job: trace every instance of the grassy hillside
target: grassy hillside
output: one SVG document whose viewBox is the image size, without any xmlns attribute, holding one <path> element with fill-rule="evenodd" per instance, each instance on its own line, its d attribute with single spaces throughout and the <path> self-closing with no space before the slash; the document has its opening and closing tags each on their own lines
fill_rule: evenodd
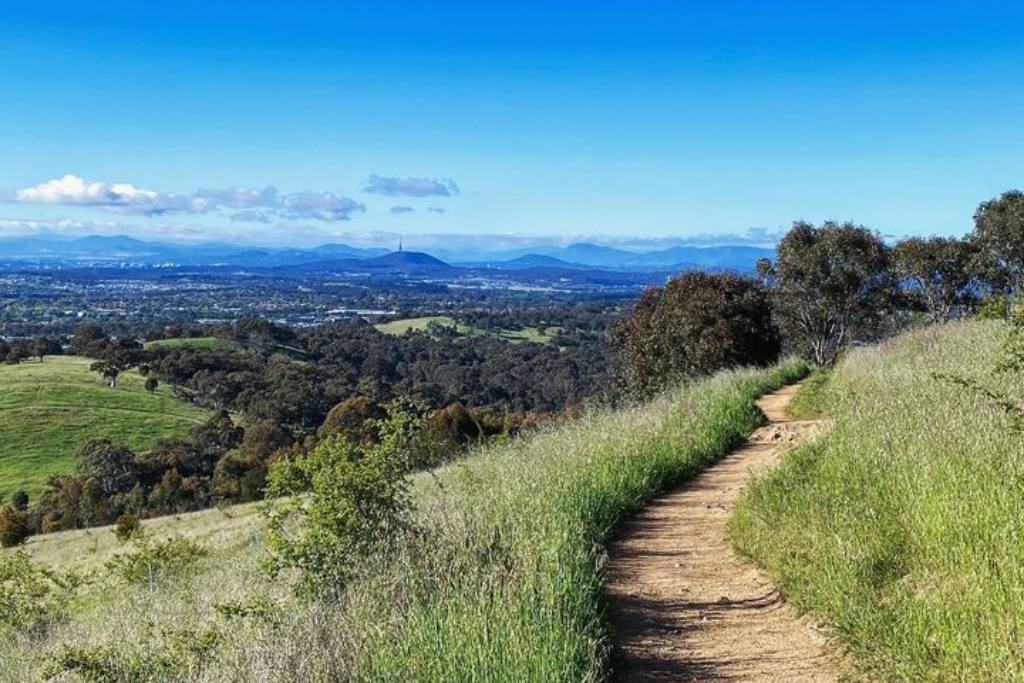
<svg viewBox="0 0 1024 683">
<path fill-rule="evenodd" d="M 150 341 L 145 343 L 144 348 L 148 349 L 156 347 L 174 348 L 175 347 L 186 347 L 220 349 L 222 348 L 233 349 L 237 349 L 242 347 L 235 342 L 214 337 L 179 337 Z"/>
<path fill-rule="evenodd" d="M 456 327 L 461 333 L 465 333 L 469 329 L 465 326 L 458 326 L 456 322 L 453 318 L 446 316 L 424 316 L 420 317 L 401 319 L 375 325 L 376 329 L 384 334 L 399 335 L 405 334 L 408 331 L 426 331 L 428 327 L 432 322 L 446 327 Z"/>
<path fill-rule="evenodd" d="M 737 545 L 770 571 L 790 600 L 829 623 L 873 680 L 954 681 L 1024 681 L 1021 634 L 1024 623 L 1024 468 L 1021 434 L 1011 432 L 1006 418 L 985 401 L 932 375 L 936 372 L 958 373 L 1024 397 L 1024 380 L 1019 373 L 993 373 L 1005 332 L 999 323 L 972 322 L 931 328 L 906 335 L 878 347 L 855 351 L 840 365 L 823 388 L 818 384 L 801 410 L 829 414 L 836 422 L 829 438 L 795 450 L 779 469 L 759 481 L 746 495 L 732 524 Z"/>
<path fill-rule="evenodd" d="M 77 445 L 88 438 L 108 438 L 128 444 L 140 452 L 160 438 L 184 433 L 191 426 L 205 419 L 206 413 L 175 398 L 168 387 L 161 386 L 152 394 L 145 391 L 143 378 L 134 371 L 123 373 L 115 390 L 106 386 L 97 373 L 89 371 L 90 359 L 76 357 L 51 356 L 42 363 L 28 362 L 17 365 L 0 365 L 0 493 L 6 494 L 23 488 L 32 496 L 40 491 L 51 474 L 74 469 L 74 455 Z"/>
<path fill-rule="evenodd" d="M 527 327 L 515 330 L 507 329 L 491 331 L 459 323 L 454 319 L 448 316 L 425 316 L 421 317 L 402 319 L 375 325 L 376 329 L 382 333 L 394 335 L 401 335 L 411 330 L 418 331 L 425 331 L 432 322 L 455 329 L 459 334 L 468 336 L 475 335 L 493 334 L 514 342 L 519 341 L 529 341 L 537 343 L 548 343 L 563 329 L 558 326 L 548 326 L 542 330 L 536 327 Z"/>
<path fill-rule="evenodd" d="M 594 681 L 607 673 L 609 642 L 601 608 L 602 546 L 619 520 L 649 499 L 708 465 L 758 425 L 762 417 L 752 406 L 755 396 L 800 377 L 807 368 L 794 362 L 776 370 L 739 372 L 691 384 L 643 406 L 588 414 L 579 421 L 481 451 L 446 468 L 417 476 L 412 492 L 421 533 L 395 561 L 367 563 L 340 603 L 298 603 L 283 580 L 270 580 L 261 570 L 261 527 L 251 508 L 207 511 L 172 522 L 153 520 L 160 534 L 200 532 L 211 551 L 193 581 L 181 574 L 173 584 L 136 588 L 100 571 L 74 601 L 69 615 L 42 634 L 25 634 L 0 644 L 0 680 L 23 680 L 49 664 L 92 673 L 94 680 L 227 681 L 353 680 L 358 681 Z M 33 539 L 27 547 L 33 557 L 52 566 L 96 567 L 115 547 L 108 529 L 58 534 Z M 213 644 L 198 659 L 182 644 L 200 641 Z"/>
</svg>

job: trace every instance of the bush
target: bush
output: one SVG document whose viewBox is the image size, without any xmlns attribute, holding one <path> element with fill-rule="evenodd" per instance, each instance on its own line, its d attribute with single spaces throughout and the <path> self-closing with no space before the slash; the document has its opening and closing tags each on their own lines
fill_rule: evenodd
<svg viewBox="0 0 1024 683">
<path fill-rule="evenodd" d="M 0 635 L 5 628 L 16 631 L 38 629 L 63 614 L 73 583 L 70 576 L 63 576 L 32 564 L 24 551 L 0 554 Z"/>
<path fill-rule="evenodd" d="M 141 522 L 138 517 L 129 513 L 124 513 L 117 520 L 114 533 L 119 542 L 126 543 L 139 536 L 142 532 Z"/>
<path fill-rule="evenodd" d="M 288 497 L 270 508 L 270 535 L 268 540 L 272 571 L 296 570 L 299 574 L 296 588 L 299 595 L 337 597 L 366 559 L 389 552 L 409 526 L 410 501 L 407 471 L 421 422 L 404 411 L 394 408 L 389 417 L 376 425 L 381 441 L 373 446 L 355 446 L 346 436 L 334 435 L 323 441 L 309 454 L 294 460 L 284 458 L 274 463 L 270 470 L 268 497 Z"/>
<path fill-rule="evenodd" d="M 152 589 L 160 582 L 167 579 L 179 582 L 186 580 L 196 571 L 200 562 L 209 552 L 201 546 L 190 539 L 177 538 L 155 541 L 137 535 L 135 539 L 136 552 L 119 554 L 107 561 L 106 566 L 109 570 L 131 584 L 144 585 Z"/>
<path fill-rule="evenodd" d="M 13 547 L 21 544 L 32 534 L 27 514 L 9 505 L 5 505 L 0 511 L 0 547 Z"/>
<path fill-rule="evenodd" d="M 186 676 L 199 674 L 213 659 L 213 650 L 224 636 L 214 628 L 199 629 L 165 629 L 160 632 L 147 633 L 145 639 L 129 648 L 105 643 L 85 646 L 62 645 L 49 658 L 43 670 L 43 678 L 65 680 L 64 674 L 77 674 L 77 679 L 92 683 L 161 683 L 171 680 L 180 680 Z"/>
<path fill-rule="evenodd" d="M 1009 316 L 1011 307 L 1009 299 L 1005 294 L 991 293 L 984 296 L 981 301 L 977 310 L 976 316 L 980 319 L 1006 320 Z"/>
<path fill-rule="evenodd" d="M 780 350 L 780 341 L 772 320 L 772 308 L 768 293 L 754 280 L 733 275 L 692 272 L 671 279 L 665 287 L 648 289 L 636 304 L 632 312 L 612 328 L 611 337 L 623 367 L 624 377 L 628 387 L 646 396 L 676 383 L 683 378 L 708 374 L 730 367 L 767 364 L 776 360 Z"/>
</svg>

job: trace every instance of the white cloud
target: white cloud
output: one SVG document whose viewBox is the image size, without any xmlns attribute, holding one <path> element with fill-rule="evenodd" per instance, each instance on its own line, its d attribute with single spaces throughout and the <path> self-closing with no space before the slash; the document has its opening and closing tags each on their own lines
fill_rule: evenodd
<svg viewBox="0 0 1024 683">
<path fill-rule="evenodd" d="M 365 206 L 349 198 L 329 192 L 302 192 L 283 196 L 280 202 L 281 216 L 292 219 L 300 219 L 313 218 L 326 221 L 348 220 L 353 213 L 365 211 Z"/>
<path fill-rule="evenodd" d="M 225 210 L 239 210 L 228 217 L 235 222 L 253 221 L 267 223 L 272 217 L 288 219 L 314 219 L 324 221 L 348 221 L 354 213 L 365 211 L 364 205 L 350 198 L 330 192 L 315 192 L 307 191 L 281 195 L 273 185 L 260 189 L 237 187 L 222 189 L 200 189 L 190 195 L 181 195 L 140 188 L 128 183 L 114 183 L 87 181 L 73 174 L 68 175 L 16 191 L 10 200 L 17 203 L 45 204 L 98 207 L 114 211 L 154 216 L 175 213 L 203 214 Z"/>
<path fill-rule="evenodd" d="M 452 179 L 406 178 L 391 177 L 372 174 L 364 187 L 364 191 L 371 194 L 379 194 L 389 196 L 425 197 L 430 196 L 450 196 L 459 193 L 459 188 Z"/>
</svg>

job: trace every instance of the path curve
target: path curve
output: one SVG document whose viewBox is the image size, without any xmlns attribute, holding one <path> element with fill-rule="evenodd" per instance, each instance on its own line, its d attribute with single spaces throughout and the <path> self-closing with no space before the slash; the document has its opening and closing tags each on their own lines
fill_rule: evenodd
<svg viewBox="0 0 1024 683">
<path fill-rule="evenodd" d="M 839 680 L 826 653 L 826 637 L 808 618 L 797 615 L 781 598 L 767 576 L 734 551 L 726 526 L 732 509 L 752 473 L 775 464 L 792 441 L 821 428 L 821 422 L 788 420 L 786 408 L 799 385 L 792 385 L 762 397 L 758 402 L 769 422 L 754 433 L 747 442 L 676 491 L 656 500 L 625 523 L 609 551 L 607 590 L 618 649 L 615 665 L 619 680 L 631 683 L 681 681 L 829 682 Z"/>
</svg>

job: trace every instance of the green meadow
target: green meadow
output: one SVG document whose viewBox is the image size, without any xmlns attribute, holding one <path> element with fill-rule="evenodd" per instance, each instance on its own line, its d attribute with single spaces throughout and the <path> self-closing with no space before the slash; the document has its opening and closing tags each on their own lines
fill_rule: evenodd
<svg viewBox="0 0 1024 683">
<path fill-rule="evenodd" d="M 455 330 L 458 334 L 468 336 L 492 334 L 514 342 L 526 341 L 538 343 L 548 343 L 563 329 L 558 326 L 549 326 L 545 328 L 529 327 L 518 329 L 487 330 L 472 326 L 463 324 L 448 316 L 424 316 L 397 320 L 375 325 L 376 329 L 384 334 L 401 335 L 409 331 L 426 331 L 432 322 Z"/>
<path fill-rule="evenodd" d="M 139 453 L 158 439 L 182 434 L 205 419 L 207 413 L 176 398 L 169 387 L 160 386 L 152 395 L 144 389 L 144 380 L 135 370 L 122 373 L 116 388 L 109 388 L 96 373 L 89 370 L 91 360 L 79 357 L 51 356 L 41 362 L 29 361 L 16 365 L 0 365 L 0 495 L 23 489 L 33 498 L 41 491 L 50 475 L 74 470 L 76 446 L 89 438 L 106 438 L 128 444 Z"/>
<path fill-rule="evenodd" d="M 149 341 L 144 344 L 144 348 L 149 349 L 159 347 L 167 348 L 184 347 L 215 349 L 237 349 L 242 347 L 235 342 L 221 339 L 217 337 L 180 337 Z"/>
</svg>

